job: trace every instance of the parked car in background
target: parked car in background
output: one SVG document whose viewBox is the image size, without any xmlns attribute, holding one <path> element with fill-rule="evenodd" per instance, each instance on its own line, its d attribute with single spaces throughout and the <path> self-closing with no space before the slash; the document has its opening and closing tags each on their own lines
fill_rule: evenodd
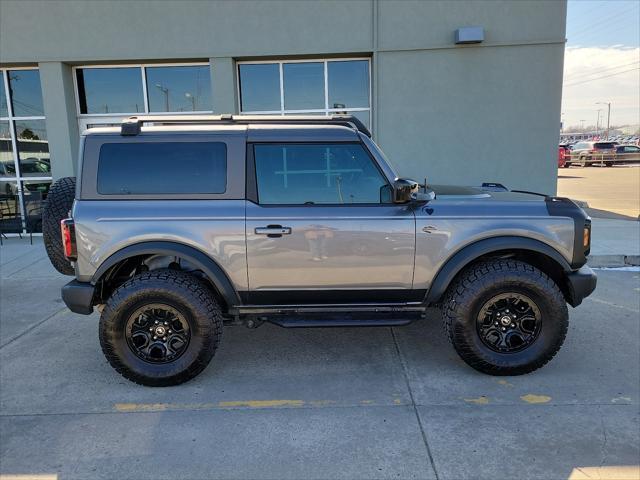
<svg viewBox="0 0 640 480">
<path fill-rule="evenodd" d="M 576 163 L 584 167 L 590 164 L 599 164 L 608 167 L 612 166 L 616 158 L 616 146 L 613 142 L 607 141 L 583 141 L 577 143 L 573 146 L 569 165 Z"/>
<path fill-rule="evenodd" d="M 558 150 L 558 168 L 568 168 L 568 166 L 566 160 L 571 155 L 571 151 L 567 145 L 560 144 Z"/>
<path fill-rule="evenodd" d="M 618 145 L 616 148 L 616 163 L 636 163 L 640 162 L 640 147 L 636 145 Z"/>
</svg>

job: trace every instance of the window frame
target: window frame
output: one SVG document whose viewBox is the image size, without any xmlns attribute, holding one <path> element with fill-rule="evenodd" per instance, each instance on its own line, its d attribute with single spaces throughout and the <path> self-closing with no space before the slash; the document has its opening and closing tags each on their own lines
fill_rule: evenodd
<svg viewBox="0 0 640 480">
<path fill-rule="evenodd" d="M 281 59 L 265 60 L 245 60 L 236 62 L 236 75 L 237 111 L 242 114 L 251 115 L 274 115 L 307 114 L 321 113 L 327 116 L 333 113 L 340 112 L 368 112 L 369 116 L 369 125 L 372 125 L 372 80 L 371 57 L 338 57 L 336 58 Z M 290 63 L 323 63 L 324 77 L 324 108 L 318 109 L 285 109 L 284 98 L 284 64 Z M 329 108 L 329 89 L 328 66 L 328 62 L 347 62 L 350 61 L 368 61 L 368 107 L 361 107 Z M 242 109 L 242 97 L 240 75 L 240 65 L 277 64 L 279 72 L 280 100 L 280 109 L 259 111 Z"/>
<path fill-rule="evenodd" d="M 5 232 L 5 235 L 12 236 L 24 234 L 28 233 L 27 226 L 25 209 L 26 207 L 23 183 L 27 181 L 35 181 L 48 182 L 52 183 L 52 174 L 48 175 L 35 176 L 27 176 L 23 175 L 20 165 L 20 153 L 18 147 L 18 140 L 16 134 L 15 122 L 40 120 L 45 122 L 46 129 L 46 110 L 43 115 L 29 116 L 15 116 L 14 114 L 9 79 L 9 71 L 18 71 L 33 70 L 37 71 L 39 76 L 39 68 L 36 64 L 32 66 L 8 67 L 0 68 L 0 75 L 1 83 L 0 88 L 4 89 L 7 105 L 7 116 L 0 117 L 0 122 L 8 122 L 10 138 L 10 142 L 12 149 L 13 164 L 15 169 L 15 177 L 5 177 L 0 182 L 0 186 L 7 183 L 16 184 L 16 190 L 20 207 L 20 216 L 22 227 L 21 232 Z M 34 235 L 43 235 L 40 233 L 34 233 Z M 50 154 L 50 163 L 52 163 Z"/>
<path fill-rule="evenodd" d="M 183 115 L 206 114 L 212 114 L 214 110 L 201 110 L 182 112 L 178 111 L 164 112 L 150 112 L 149 108 L 148 89 L 147 83 L 146 68 L 205 66 L 212 68 L 209 62 L 174 62 L 170 63 L 147 63 L 115 64 L 85 64 L 72 67 L 74 93 L 77 116 L 78 120 L 105 117 L 121 118 L 130 116 L 151 114 L 156 115 Z M 77 73 L 78 69 L 108 69 L 124 68 L 139 68 L 141 77 L 144 108 L 143 112 L 92 113 L 81 113 Z M 208 85 L 211 90 L 213 85 Z"/>
<path fill-rule="evenodd" d="M 259 200 L 259 195 L 255 154 L 255 145 L 262 145 L 359 145 L 363 150 L 378 172 L 386 184 L 379 188 L 386 186 L 392 188 L 391 182 L 376 160 L 372 153 L 364 143 L 356 140 L 346 141 L 328 141 L 311 141 L 295 142 L 269 141 L 247 142 L 247 148 L 246 159 L 247 163 L 246 170 L 246 199 L 257 205 L 264 208 L 283 207 L 303 207 L 307 208 L 330 207 L 375 207 L 397 205 L 391 200 L 390 202 L 366 203 L 277 203 L 262 204 Z"/>
</svg>

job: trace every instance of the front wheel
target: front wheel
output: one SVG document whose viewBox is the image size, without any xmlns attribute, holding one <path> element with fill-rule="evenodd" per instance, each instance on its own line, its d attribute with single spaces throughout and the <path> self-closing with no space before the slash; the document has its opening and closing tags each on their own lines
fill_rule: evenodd
<svg viewBox="0 0 640 480">
<path fill-rule="evenodd" d="M 208 364 L 216 351 L 222 332 L 223 321 L 220 309 L 213 294 L 200 279 L 184 272 L 164 269 L 139 274 L 116 289 L 106 304 L 100 319 L 99 334 L 102 350 L 112 367 L 126 378 L 136 383 L 149 386 L 166 386 L 180 384 L 198 375 Z"/>
<path fill-rule="evenodd" d="M 568 310 L 563 295 L 554 281 L 541 271 L 526 263 L 514 260 L 497 259 L 476 264 L 465 270 L 449 289 L 442 309 L 445 332 L 459 355 L 468 365 L 481 372 L 493 375 L 519 375 L 531 372 L 543 366 L 553 358 L 563 344 L 568 328 Z"/>
</svg>

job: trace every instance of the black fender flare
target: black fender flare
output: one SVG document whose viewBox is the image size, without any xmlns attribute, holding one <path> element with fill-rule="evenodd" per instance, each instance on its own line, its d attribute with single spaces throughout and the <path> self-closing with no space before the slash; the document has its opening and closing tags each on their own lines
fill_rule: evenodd
<svg viewBox="0 0 640 480">
<path fill-rule="evenodd" d="M 91 279 L 91 284 L 96 285 L 100 280 L 111 268 L 127 258 L 143 255 L 159 255 L 176 256 L 184 259 L 198 267 L 212 283 L 218 292 L 222 296 L 228 307 L 236 306 L 242 304 L 239 295 L 223 269 L 210 257 L 196 248 L 180 243 L 168 241 L 151 241 L 133 244 L 126 247 L 109 256 L 98 268 Z"/>
<path fill-rule="evenodd" d="M 490 253 L 508 250 L 527 250 L 542 254 L 550 258 L 560 265 L 565 272 L 570 273 L 572 269 L 568 261 L 554 248 L 536 239 L 514 236 L 503 236 L 501 237 L 493 237 L 481 240 L 466 246 L 456 252 L 440 269 L 434 278 L 424 300 L 425 304 L 435 304 L 441 299 L 451 283 L 460 271 L 475 260 Z"/>
</svg>

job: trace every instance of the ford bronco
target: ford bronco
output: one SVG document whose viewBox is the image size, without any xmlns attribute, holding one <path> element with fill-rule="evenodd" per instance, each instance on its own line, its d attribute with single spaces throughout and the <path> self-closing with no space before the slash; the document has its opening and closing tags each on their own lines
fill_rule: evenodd
<svg viewBox="0 0 640 480">
<path fill-rule="evenodd" d="M 145 116 L 128 118 L 120 127 L 91 128 L 82 134 L 78 176 L 60 179 L 51 187 L 44 213 L 45 246 L 55 268 L 76 278 L 61 289 L 63 300 L 71 311 L 86 315 L 100 311 L 99 340 L 108 361 L 123 377 L 148 386 L 176 385 L 197 376 L 212 359 L 226 325 L 243 323 L 252 328 L 267 320 L 283 327 L 360 326 L 399 326 L 423 317 L 427 307 L 440 307 L 446 335 L 461 358 L 473 368 L 491 375 L 522 375 L 545 365 L 561 347 L 568 329 L 568 304 L 575 307 L 596 288 L 596 277 L 585 261 L 590 249 L 591 221 L 582 209 L 568 199 L 508 189 L 492 182 L 476 187 L 435 186 L 400 178 L 358 118 L 344 115 L 295 117 L 223 115 L 219 116 Z"/>
</svg>

